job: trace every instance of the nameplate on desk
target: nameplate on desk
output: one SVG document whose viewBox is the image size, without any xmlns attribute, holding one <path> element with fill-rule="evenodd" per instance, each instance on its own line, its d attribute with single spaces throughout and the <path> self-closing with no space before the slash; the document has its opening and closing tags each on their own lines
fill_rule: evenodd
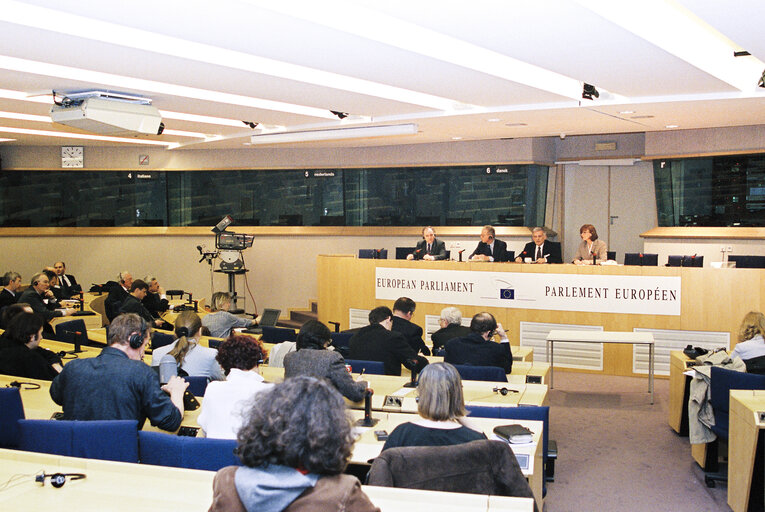
<svg viewBox="0 0 765 512">
<path fill-rule="evenodd" d="M 542 377 L 538 375 L 526 375 L 526 383 L 529 384 L 542 384 Z"/>
<path fill-rule="evenodd" d="M 680 316 L 681 302 L 681 278 L 677 276 L 582 274 L 551 274 L 543 273 L 437 270 L 417 268 L 377 267 L 375 277 L 375 298 L 379 300 L 393 300 L 405 295 L 418 302 L 489 307 L 609 313 Z"/>
<path fill-rule="evenodd" d="M 523 453 L 514 453 L 521 469 L 524 470 L 529 470 L 529 466 L 530 458 L 529 454 Z"/>
</svg>

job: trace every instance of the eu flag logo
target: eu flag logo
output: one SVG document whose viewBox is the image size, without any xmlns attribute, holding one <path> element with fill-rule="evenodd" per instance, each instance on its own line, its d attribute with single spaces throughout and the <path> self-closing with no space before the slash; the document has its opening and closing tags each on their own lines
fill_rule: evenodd
<svg viewBox="0 0 765 512">
<path fill-rule="evenodd" d="M 514 299 L 514 289 L 511 289 L 507 288 L 509 289 L 500 289 L 500 298 L 503 299 Z"/>
</svg>

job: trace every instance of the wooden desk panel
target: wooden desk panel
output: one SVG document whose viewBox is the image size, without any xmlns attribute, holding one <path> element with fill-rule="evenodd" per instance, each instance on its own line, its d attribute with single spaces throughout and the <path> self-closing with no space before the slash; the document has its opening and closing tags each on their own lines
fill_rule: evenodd
<svg viewBox="0 0 765 512">
<path fill-rule="evenodd" d="M 764 446 L 758 446 L 758 441 L 760 434 L 765 428 L 765 422 L 759 420 L 758 413 L 765 411 L 765 392 L 748 390 L 731 390 L 730 405 L 728 451 L 729 463 L 728 498 L 728 504 L 734 512 L 744 512 L 748 510 L 749 504 L 752 500 L 760 502 L 758 507 L 762 507 L 763 495 L 755 496 L 750 496 L 750 490 L 753 478 L 763 479 L 763 474 L 753 475 L 753 470 L 758 452 L 761 458 Z"/>
<path fill-rule="evenodd" d="M 737 326 L 749 310 L 765 310 L 765 269 L 727 269 L 671 267 L 579 266 L 570 264 L 556 265 L 529 265 L 509 263 L 486 263 L 442 261 L 428 262 L 397 260 L 361 260 L 351 256 L 320 255 L 317 262 L 319 306 L 319 321 L 340 321 L 342 330 L 348 328 L 349 308 L 371 309 L 383 305 L 390 307 L 392 301 L 375 299 L 375 267 L 504 272 L 549 273 L 590 275 L 681 276 L 681 316 L 646 315 L 493 308 L 457 305 L 466 318 L 484 309 L 491 313 L 506 327 L 512 346 L 519 346 L 520 321 L 602 326 L 606 331 L 628 331 L 639 328 L 715 331 L 730 332 L 732 341 L 737 339 Z M 641 377 L 646 375 L 632 373 L 632 350 L 629 346 L 605 345 L 603 373 Z M 412 321 L 423 326 L 426 315 L 439 315 L 445 304 L 419 303 Z M 746 295 L 747 301 L 739 300 Z"/>
<path fill-rule="evenodd" d="M 206 512 L 212 501 L 212 483 L 215 472 L 97 460 L 0 449 L 0 481 L 5 482 L 14 477 L 14 481 L 0 495 L 0 509 L 7 511 L 46 510 L 77 510 L 81 512 L 124 511 L 161 512 L 176 510 Z M 507 498 L 442 492 L 363 486 L 363 490 L 383 512 L 405 512 L 432 509 L 447 512 L 483 512 L 487 511 L 532 512 L 534 503 L 528 498 Z M 68 482 L 61 489 L 55 489 L 48 483 L 42 486 L 34 481 L 34 476 L 42 471 L 49 473 L 85 473 L 88 478 Z"/>
</svg>

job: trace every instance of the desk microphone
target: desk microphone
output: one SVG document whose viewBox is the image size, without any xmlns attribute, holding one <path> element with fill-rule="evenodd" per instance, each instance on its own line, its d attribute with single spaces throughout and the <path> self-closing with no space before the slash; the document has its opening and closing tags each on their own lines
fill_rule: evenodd
<svg viewBox="0 0 765 512">
<path fill-rule="evenodd" d="M 372 403 L 371 401 L 373 393 L 373 389 L 367 389 L 365 393 L 364 401 L 365 403 L 364 418 L 357 421 L 356 424 L 357 426 L 370 427 L 374 426 L 379 420 L 372 417 Z"/>
<path fill-rule="evenodd" d="M 167 384 L 172 377 L 178 375 L 178 367 L 177 362 L 172 355 L 166 354 L 160 359 L 159 370 L 159 377 L 161 385 Z"/>
<path fill-rule="evenodd" d="M 417 381 L 418 373 L 419 373 L 416 368 L 416 366 L 415 366 L 410 370 L 411 376 L 411 381 L 403 385 L 403 387 L 410 388 L 416 388 L 417 386 Z"/>
<path fill-rule="evenodd" d="M 462 256 L 465 250 L 466 249 L 462 249 L 458 251 L 459 259 L 459 260 L 457 261 L 462 262 Z"/>
<path fill-rule="evenodd" d="M 422 249 L 416 249 L 413 253 L 414 260 L 415 259 L 419 259 L 418 257 L 419 255 L 422 251 Z"/>
</svg>

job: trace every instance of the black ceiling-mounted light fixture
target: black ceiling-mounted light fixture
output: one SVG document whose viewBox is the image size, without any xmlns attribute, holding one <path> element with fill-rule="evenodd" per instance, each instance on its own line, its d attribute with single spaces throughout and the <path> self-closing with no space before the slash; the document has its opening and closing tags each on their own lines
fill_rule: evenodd
<svg viewBox="0 0 765 512">
<path fill-rule="evenodd" d="M 734 57 L 740 57 L 749 56 L 751 55 L 750 52 L 749 52 L 745 50 L 742 50 L 738 51 L 734 51 L 733 53 Z"/>
<path fill-rule="evenodd" d="M 331 113 L 336 116 L 341 120 L 347 118 L 349 114 L 348 113 L 330 110 Z"/>
<path fill-rule="evenodd" d="M 763 72 L 758 82 L 758 86 L 762 88 L 765 88 L 765 70 L 763 70 Z"/>
<path fill-rule="evenodd" d="M 582 94 L 582 98 L 585 99 L 593 100 L 593 97 L 598 99 L 599 93 L 595 87 L 595 86 L 585 83 L 584 82 Z"/>
<path fill-rule="evenodd" d="M 242 123 L 252 129 L 254 129 L 260 124 L 256 122 L 246 121 L 243 120 Z"/>
</svg>

